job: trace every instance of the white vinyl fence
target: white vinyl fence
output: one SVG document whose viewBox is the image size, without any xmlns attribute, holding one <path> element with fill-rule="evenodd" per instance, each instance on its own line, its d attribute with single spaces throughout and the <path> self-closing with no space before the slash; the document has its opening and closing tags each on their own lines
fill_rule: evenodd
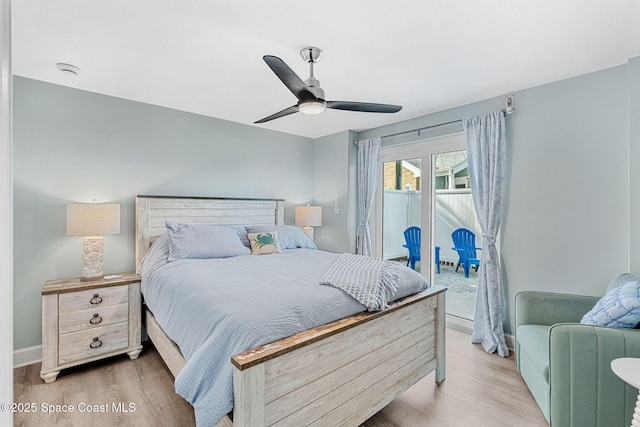
<svg viewBox="0 0 640 427">
<path fill-rule="evenodd" d="M 457 253 L 451 249 L 453 245 L 451 235 L 454 230 L 461 227 L 467 228 L 476 234 L 476 244 L 479 248 L 482 242 L 480 228 L 475 213 L 470 189 L 462 189 L 460 190 L 436 190 L 435 229 L 435 245 L 441 247 L 440 256 L 441 261 L 457 262 L 458 258 Z M 421 200 L 421 191 L 384 190 L 383 213 L 383 259 L 392 259 L 406 257 L 409 252 L 403 247 L 405 243 L 403 231 L 410 226 L 420 226 Z"/>
</svg>

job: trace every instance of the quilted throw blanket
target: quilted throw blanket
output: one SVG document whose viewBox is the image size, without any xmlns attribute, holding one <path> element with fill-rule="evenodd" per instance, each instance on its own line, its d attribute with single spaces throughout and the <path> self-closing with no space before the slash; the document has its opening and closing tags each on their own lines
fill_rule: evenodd
<svg viewBox="0 0 640 427">
<path fill-rule="evenodd" d="M 359 255 L 344 253 L 339 256 L 323 274 L 320 280 L 320 285 L 330 285 L 342 290 L 362 304 L 367 307 L 368 311 L 378 311 L 388 307 L 388 302 L 396 291 L 401 265 L 395 262 Z"/>
</svg>

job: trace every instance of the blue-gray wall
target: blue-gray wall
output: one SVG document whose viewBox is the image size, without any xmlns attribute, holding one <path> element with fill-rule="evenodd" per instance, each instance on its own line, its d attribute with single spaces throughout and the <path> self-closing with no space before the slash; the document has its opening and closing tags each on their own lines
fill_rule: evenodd
<svg viewBox="0 0 640 427">
<path fill-rule="evenodd" d="M 314 174 L 313 140 L 258 128 L 22 78 L 15 76 L 14 81 L 14 271 L 14 348 L 19 349 L 41 344 L 41 289 L 45 280 L 79 276 L 81 269 L 81 238 L 65 236 L 65 204 L 72 202 L 113 202 L 122 204 L 121 235 L 105 236 L 105 272 L 134 271 L 134 198 L 138 194 L 218 196 L 286 199 L 285 221 L 293 225 L 293 206 L 313 201 Z"/>
<path fill-rule="evenodd" d="M 338 253 L 349 252 L 355 252 L 357 209 L 355 198 L 357 191 L 355 187 L 357 179 L 355 165 L 351 161 L 357 153 L 354 143 L 355 133 L 350 130 L 332 135 L 316 139 L 314 143 L 314 200 L 315 204 L 323 207 L 323 226 L 316 228 L 314 236 L 317 244 L 322 249 Z M 338 199 L 338 213 L 336 213 L 335 207 L 336 195 Z"/>
<path fill-rule="evenodd" d="M 40 344 L 40 293 L 44 280 L 78 276 L 80 269 L 80 238 L 65 236 L 65 204 L 71 202 L 122 202 L 122 234 L 105 237 L 105 272 L 133 270 L 133 199 L 136 194 L 201 195 L 247 197 L 277 197 L 287 199 L 286 223 L 293 223 L 293 205 L 309 202 L 324 206 L 323 226 L 316 229 L 316 241 L 322 249 L 348 253 L 354 250 L 357 219 L 355 139 L 393 133 L 462 118 L 503 108 L 503 96 L 360 133 L 348 131 L 313 140 L 15 77 L 14 98 L 14 284 L 15 350 Z M 509 179 L 501 240 L 506 311 L 505 330 L 511 332 L 513 298 L 519 290 L 534 289 L 601 295 L 610 276 L 625 271 L 640 273 L 640 96 L 640 61 L 634 58 L 629 64 L 515 93 L 517 113 L 507 117 Z M 460 131 L 459 124 L 423 132 L 420 139 Z M 415 134 L 385 140 L 385 145 L 418 140 Z M 340 214 L 333 214 L 333 198 L 340 195 Z"/>
</svg>

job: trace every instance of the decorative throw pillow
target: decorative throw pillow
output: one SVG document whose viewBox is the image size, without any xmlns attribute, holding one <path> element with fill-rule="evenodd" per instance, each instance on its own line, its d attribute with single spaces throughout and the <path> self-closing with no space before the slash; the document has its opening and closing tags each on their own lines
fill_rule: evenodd
<svg viewBox="0 0 640 427">
<path fill-rule="evenodd" d="M 248 237 L 251 245 L 251 255 L 261 255 L 268 254 L 281 253 L 281 249 L 279 245 L 278 238 L 278 233 L 275 231 L 271 232 L 255 233 L 248 233 Z"/>
<path fill-rule="evenodd" d="M 278 234 L 278 241 L 281 249 L 296 249 L 300 248 L 313 249 L 317 249 L 317 246 L 297 227 L 289 225 L 259 225 L 255 226 L 246 226 L 248 233 L 269 232 L 276 231 Z"/>
<path fill-rule="evenodd" d="M 640 281 L 630 281 L 619 287 L 614 288 L 608 291 L 606 295 L 597 302 L 592 310 L 590 310 L 582 319 L 580 323 L 590 325 L 616 327 L 625 328 L 633 328 L 640 323 Z"/>
<path fill-rule="evenodd" d="M 168 261 L 173 261 L 183 259 L 196 259 L 223 258 L 249 254 L 250 250 L 241 243 L 239 231 L 234 229 L 221 226 L 213 226 L 193 224 L 182 224 L 169 221 L 166 221 L 166 227 L 169 238 L 169 252 Z"/>
</svg>

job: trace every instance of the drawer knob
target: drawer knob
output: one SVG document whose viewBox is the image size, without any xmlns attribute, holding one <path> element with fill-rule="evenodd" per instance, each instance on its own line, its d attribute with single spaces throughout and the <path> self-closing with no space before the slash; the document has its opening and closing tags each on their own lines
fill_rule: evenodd
<svg viewBox="0 0 640 427">
<path fill-rule="evenodd" d="M 93 294 L 93 296 L 90 302 L 93 305 L 97 305 L 101 303 L 102 301 L 102 297 L 98 296 L 100 295 L 96 293 L 97 294 Z"/>
<path fill-rule="evenodd" d="M 102 317 L 100 317 L 98 313 L 95 313 L 89 322 L 93 325 L 96 325 L 102 322 Z"/>
<path fill-rule="evenodd" d="M 93 349 L 99 348 L 103 344 L 102 341 L 100 341 L 98 337 L 94 337 L 92 342 L 90 344 L 90 348 Z"/>
</svg>

